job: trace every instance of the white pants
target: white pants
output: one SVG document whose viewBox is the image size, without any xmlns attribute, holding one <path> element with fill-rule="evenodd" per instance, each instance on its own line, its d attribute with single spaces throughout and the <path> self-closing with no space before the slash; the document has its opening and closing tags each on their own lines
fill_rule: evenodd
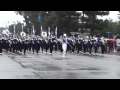
<svg viewBox="0 0 120 90">
<path fill-rule="evenodd" d="M 63 53 L 63 57 L 65 57 L 66 52 L 67 48 L 67 44 L 65 43 L 62 44 Z"/>
</svg>

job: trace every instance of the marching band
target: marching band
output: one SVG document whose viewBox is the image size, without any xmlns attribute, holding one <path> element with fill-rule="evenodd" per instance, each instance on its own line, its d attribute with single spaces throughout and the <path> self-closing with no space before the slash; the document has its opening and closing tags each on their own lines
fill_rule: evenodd
<svg viewBox="0 0 120 90">
<path fill-rule="evenodd" d="M 49 50 L 51 56 L 53 52 L 54 49 L 55 53 L 58 51 L 59 51 L 63 53 L 62 57 L 65 57 L 67 53 L 68 52 L 75 53 L 75 51 L 76 51 L 78 55 L 83 52 L 84 56 L 86 53 L 87 52 L 89 52 L 90 57 L 91 56 L 93 51 L 94 52 L 96 56 L 97 55 L 99 48 L 101 51 L 101 53 L 103 56 L 106 50 L 106 46 L 109 44 L 104 40 L 101 40 L 97 39 L 97 40 L 93 38 L 82 38 L 68 37 L 67 34 L 62 34 L 64 35 L 59 38 L 54 37 L 56 36 L 51 36 L 50 38 L 37 36 L 32 38 L 31 37 L 27 37 L 26 35 L 16 37 L 12 37 L 12 36 L 7 37 L 4 35 L 0 35 L 0 54 L 2 54 L 3 49 L 12 53 L 19 52 L 24 53 L 24 56 L 28 50 L 30 52 L 32 51 L 34 55 L 35 51 L 37 54 L 37 56 L 40 51 L 43 53 L 44 50 L 46 53 L 47 54 Z"/>
</svg>

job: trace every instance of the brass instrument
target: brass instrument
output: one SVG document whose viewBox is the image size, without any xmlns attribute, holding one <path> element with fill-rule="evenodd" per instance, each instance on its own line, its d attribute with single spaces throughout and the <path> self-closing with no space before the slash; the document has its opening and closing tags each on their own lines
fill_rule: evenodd
<svg viewBox="0 0 120 90">
<path fill-rule="evenodd" d="M 22 31 L 21 34 L 20 32 L 21 37 L 26 37 L 26 33 Z"/>
</svg>

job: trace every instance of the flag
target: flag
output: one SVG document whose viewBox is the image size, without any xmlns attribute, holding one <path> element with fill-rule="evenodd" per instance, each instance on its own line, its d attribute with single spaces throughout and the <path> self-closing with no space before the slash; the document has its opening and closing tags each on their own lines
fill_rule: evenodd
<svg viewBox="0 0 120 90">
<path fill-rule="evenodd" d="M 14 37 L 16 33 L 16 27 L 14 23 Z"/>
<path fill-rule="evenodd" d="M 6 26 L 6 28 L 9 32 L 9 21 Z"/>
<path fill-rule="evenodd" d="M 41 34 L 42 36 L 43 29 L 41 24 Z"/>
<path fill-rule="evenodd" d="M 9 20 L 8 22 L 8 27 L 7 25 L 9 31 Z"/>
<path fill-rule="evenodd" d="M 56 39 L 57 37 L 57 28 L 56 26 L 55 33 Z"/>
<path fill-rule="evenodd" d="M 41 14 L 39 14 L 38 17 L 38 22 L 42 21 L 41 20 Z"/>
<path fill-rule="evenodd" d="M 48 37 L 50 40 L 50 27 L 48 27 Z"/>
<path fill-rule="evenodd" d="M 33 26 L 33 34 L 32 32 L 34 38 L 35 34 L 34 25 Z"/>
</svg>

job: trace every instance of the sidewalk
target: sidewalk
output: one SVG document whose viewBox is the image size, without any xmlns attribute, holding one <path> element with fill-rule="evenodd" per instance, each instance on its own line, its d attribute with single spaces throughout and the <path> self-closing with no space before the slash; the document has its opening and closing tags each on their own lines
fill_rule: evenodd
<svg viewBox="0 0 120 90">
<path fill-rule="evenodd" d="M 3 55 L 0 55 L 0 79 L 28 79 L 32 78 L 33 79 L 37 79 L 38 78 L 33 72 L 33 71 L 27 68 L 23 67 L 18 63 L 8 57 L 8 55 L 5 55 L 3 52 Z"/>
</svg>

